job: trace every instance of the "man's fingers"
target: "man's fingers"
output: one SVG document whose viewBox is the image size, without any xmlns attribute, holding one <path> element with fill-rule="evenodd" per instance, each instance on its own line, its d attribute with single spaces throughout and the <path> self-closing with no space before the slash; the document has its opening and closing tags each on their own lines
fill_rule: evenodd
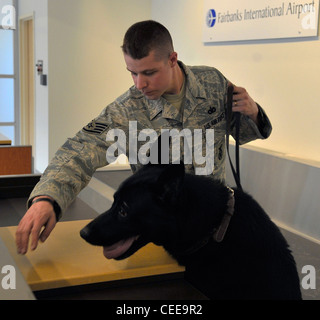
<svg viewBox="0 0 320 320">
<path fill-rule="evenodd" d="M 39 239 L 43 242 L 45 241 L 50 234 L 53 229 L 54 229 L 56 222 L 55 216 L 50 215 L 49 219 L 47 216 L 43 216 L 42 219 L 37 220 L 35 223 L 31 232 L 31 250 L 35 250 L 37 247 Z"/>
<path fill-rule="evenodd" d="M 34 204 L 30 208 L 20 222 L 16 232 L 16 244 L 18 253 L 22 254 L 26 254 L 28 250 L 29 238 L 31 238 L 31 250 L 35 250 L 37 248 L 39 239 L 43 242 L 48 237 L 52 230 L 55 226 L 56 222 L 56 218 L 51 204 L 47 202 L 42 201 Z"/>
<path fill-rule="evenodd" d="M 54 218 L 50 218 L 48 222 L 42 232 L 41 231 L 40 240 L 41 242 L 45 242 L 54 228 L 56 224 L 56 220 Z"/>
<path fill-rule="evenodd" d="M 31 250 L 35 250 L 37 246 L 38 241 L 41 228 L 41 226 L 39 225 L 34 224 L 33 222 L 29 222 L 29 221 L 26 216 L 26 219 L 22 221 L 21 222 L 16 232 L 16 240 L 17 250 L 19 254 L 24 254 L 28 251 L 29 241 L 30 236 L 31 238 Z"/>
<path fill-rule="evenodd" d="M 18 228 L 16 232 L 16 242 L 17 252 L 20 254 L 24 254 L 27 252 L 28 248 L 28 241 L 25 239 L 28 239 L 30 233 L 26 231 L 24 231 Z"/>
<path fill-rule="evenodd" d="M 37 247 L 40 234 L 42 226 L 42 224 L 35 224 L 32 229 L 31 232 L 31 245 L 30 249 L 33 250 L 35 250 Z"/>
</svg>

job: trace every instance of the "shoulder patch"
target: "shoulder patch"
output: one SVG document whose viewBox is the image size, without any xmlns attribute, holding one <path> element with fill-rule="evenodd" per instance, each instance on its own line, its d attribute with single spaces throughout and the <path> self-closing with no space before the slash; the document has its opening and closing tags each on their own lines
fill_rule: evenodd
<svg viewBox="0 0 320 320">
<path fill-rule="evenodd" d="M 92 120 L 88 125 L 83 128 L 83 131 L 87 132 L 87 133 L 99 135 L 103 133 L 108 127 L 108 125 L 104 123 L 98 122 L 96 120 Z"/>
</svg>

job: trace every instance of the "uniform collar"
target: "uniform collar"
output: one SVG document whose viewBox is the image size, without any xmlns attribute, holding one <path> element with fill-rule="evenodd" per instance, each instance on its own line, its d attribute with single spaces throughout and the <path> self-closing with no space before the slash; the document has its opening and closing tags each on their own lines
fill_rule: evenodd
<svg viewBox="0 0 320 320">
<path fill-rule="evenodd" d="M 149 110 L 149 114 L 151 122 L 159 113 L 163 112 L 162 113 L 162 117 L 168 119 L 170 119 L 182 122 L 182 116 L 178 110 L 165 99 L 161 97 L 157 100 L 151 100 L 149 101 L 147 106 Z"/>
<path fill-rule="evenodd" d="M 205 90 L 201 84 L 198 81 L 195 75 L 190 68 L 180 61 L 178 61 L 179 65 L 183 71 L 186 76 L 187 83 L 187 87 L 186 94 L 188 94 L 192 96 L 192 98 L 199 98 L 206 99 L 207 97 Z"/>
</svg>

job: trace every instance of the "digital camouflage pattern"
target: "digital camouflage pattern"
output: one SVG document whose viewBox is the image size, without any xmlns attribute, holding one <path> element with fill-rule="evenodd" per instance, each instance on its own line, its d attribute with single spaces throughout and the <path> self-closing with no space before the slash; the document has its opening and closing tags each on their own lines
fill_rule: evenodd
<svg viewBox="0 0 320 320">
<path fill-rule="evenodd" d="M 107 142 L 106 137 L 108 130 L 117 128 L 123 130 L 126 135 L 126 149 L 119 152 L 128 155 L 129 145 L 129 132 L 129 121 L 136 121 L 138 134 L 141 130 L 149 128 L 160 134 L 161 129 L 176 129 L 181 130 L 188 128 L 192 132 L 196 129 L 203 129 L 203 137 L 205 141 L 205 129 L 214 129 L 214 170 L 211 175 L 216 179 L 225 180 L 225 161 L 226 153 L 225 140 L 226 124 L 225 113 L 228 81 L 217 69 L 210 67 L 187 67 L 181 61 L 179 63 L 186 76 L 186 94 L 181 113 L 162 97 L 158 100 L 149 100 L 133 86 L 125 93 L 104 109 L 100 115 L 70 139 L 59 149 L 30 196 L 29 203 L 35 196 L 44 195 L 52 197 L 59 205 L 63 213 L 76 196 L 89 182 L 96 169 L 107 165 L 106 154 L 107 150 L 114 142 Z M 270 135 L 272 129 L 271 124 L 263 109 L 259 106 L 259 115 L 260 123 L 259 127 L 248 117 L 241 114 L 240 143 L 243 144 L 258 138 L 265 139 Z M 189 172 L 194 173 L 195 169 L 199 165 L 193 161 L 193 164 L 187 164 L 185 169 Z M 134 173 L 141 164 L 131 164 Z M 138 150 L 147 142 L 138 142 Z M 204 156 L 206 144 L 204 140 L 202 146 Z M 181 150 L 183 155 L 183 144 Z"/>
</svg>

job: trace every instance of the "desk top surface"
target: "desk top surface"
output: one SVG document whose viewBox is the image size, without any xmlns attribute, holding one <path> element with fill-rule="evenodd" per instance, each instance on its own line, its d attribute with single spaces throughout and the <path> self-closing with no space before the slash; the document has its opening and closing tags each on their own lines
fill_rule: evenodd
<svg viewBox="0 0 320 320">
<path fill-rule="evenodd" d="M 102 248 L 89 245 L 80 237 L 79 232 L 90 220 L 79 220 L 81 221 L 59 222 L 45 243 L 40 243 L 37 249 L 33 252 L 29 252 L 24 256 L 16 254 L 15 239 L 15 235 L 16 227 L 6 227 L 0 228 L 0 236 L 8 249 L 11 255 L 22 274 L 33 291 L 43 290 L 95 283 L 135 278 L 172 273 L 183 272 L 185 267 L 179 266 L 175 260 L 167 254 L 163 248 L 149 244 L 130 257 L 122 261 L 108 260 L 103 256 Z"/>
</svg>

